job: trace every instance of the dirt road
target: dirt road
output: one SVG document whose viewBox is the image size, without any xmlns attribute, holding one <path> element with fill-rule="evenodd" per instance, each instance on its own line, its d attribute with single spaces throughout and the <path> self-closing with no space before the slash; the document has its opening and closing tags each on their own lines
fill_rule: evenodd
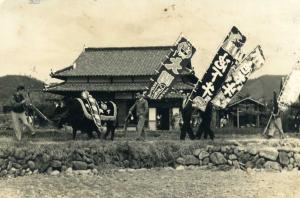
<svg viewBox="0 0 300 198">
<path fill-rule="evenodd" d="M 191 170 L 168 170 L 166 169 L 138 170 L 122 172 L 115 172 L 105 173 L 97 175 L 62 175 L 57 176 L 35 175 L 8 179 L 4 178 L 0 179 L 0 197 L 96 197 L 196 197 L 203 197 L 220 198 L 224 197 L 237 198 L 243 197 L 248 198 L 252 197 L 267 198 L 282 197 L 286 198 L 293 197 L 300 197 L 300 173 L 296 172 L 283 172 L 279 173 L 271 172 L 245 172 L 238 170 L 233 170 L 225 172 L 221 171 L 216 171 L 202 170 L 198 167 Z"/>
</svg>

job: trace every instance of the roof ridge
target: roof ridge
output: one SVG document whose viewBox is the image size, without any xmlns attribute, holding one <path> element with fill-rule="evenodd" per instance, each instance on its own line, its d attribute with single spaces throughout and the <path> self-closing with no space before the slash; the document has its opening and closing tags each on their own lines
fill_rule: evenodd
<svg viewBox="0 0 300 198">
<path fill-rule="evenodd" d="M 62 72 L 70 70 L 74 68 L 74 66 L 72 65 L 67 67 L 54 71 L 56 72 L 54 72 L 50 73 L 50 76 L 56 75 Z"/>
<path fill-rule="evenodd" d="M 93 51 L 110 50 L 146 50 L 153 49 L 151 50 L 158 49 L 169 49 L 173 47 L 174 46 L 168 45 L 170 46 L 134 46 L 118 47 L 88 47 L 83 50 L 88 51 Z"/>
</svg>

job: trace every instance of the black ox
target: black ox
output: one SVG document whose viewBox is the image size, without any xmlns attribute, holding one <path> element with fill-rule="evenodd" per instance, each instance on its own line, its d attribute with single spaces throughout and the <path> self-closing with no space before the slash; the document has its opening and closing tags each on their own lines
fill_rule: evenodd
<svg viewBox="0 0 300 198">
<path fill-rule="evenodd" d="M 53 119 L 57 127 L 61 128 L 65 125 L 71 125 L 73 132 L 73 140 L 77 139 L 76 138 L 77 130 L 87 134 L 89 138 L 95 138 L 92 132 L 96 132 L 99 139 L 101 139 L 101 133 L 91 117 L 90 113 L 80 98 L 69 98 L 64 100 L 63 105 L 56 107 L 55 115 Z M 116 121 L 117 113 L 117 109 L 115 103 L 111 101 L 101 102 L 103 101 L 96 101 L 103 112 L 99 115 L 101 115 L 102 126 L 106 125 L 107 130 L 103 137 L 105 140 L 111 133 L 111 140 L 115 139 L 114 138 L 114 134 L 117 123 Z"/>
</svg>

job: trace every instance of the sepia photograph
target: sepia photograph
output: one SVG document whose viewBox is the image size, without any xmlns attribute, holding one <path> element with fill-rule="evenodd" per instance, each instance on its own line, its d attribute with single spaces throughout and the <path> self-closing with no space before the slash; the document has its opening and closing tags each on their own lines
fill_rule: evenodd
<svg viewBox="0 0 300 198">
<path fill-rule="evenodd" d="M 128 0 L 0 0 L 0 198 L 66 198 L 85 197 L 180 198 L 300 198 L 300 38 L 300 1 L 288 0 Z"/>
</svg>

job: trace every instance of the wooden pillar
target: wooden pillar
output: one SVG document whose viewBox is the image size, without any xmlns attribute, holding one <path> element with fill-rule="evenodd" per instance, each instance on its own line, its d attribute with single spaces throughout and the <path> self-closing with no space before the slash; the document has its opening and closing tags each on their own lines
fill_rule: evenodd
<svg viewBox="0 0 300 198">
<path fill-rule="evenodd" d="M 237 106 L 237 128 L 240 128 L 239 117 L 239 108 Z"/>
<path fill-rule="evenodd" d="M 257 114 L 256 121 L 256 125 L 259 129 L 260 125 L 260 116 L 261 115 Z"/>
<path fill-rule="evenodd" d="M 167 130 L 171 130 L 172 128 L 172 120 L 173 116 L 172 107 L 170 107 L 169 110 L 169 121 L 168 126 L 169 124 L 169 129 Z"/>
<path fill-rule="evenodd" d="M 148 117 L 148 128 L 151 130 L 155 130 L 157 129 L 156 122 L 156 117 L 157 113 L 156 108 L 152 107 L 154 108 L 149 108 Z"/>
<path fill-rule="evenodd" d="M 128 113 L 128 109 L 127 105 L 128 106 L 126 101 L 122 100 L 119 100 L 115 101 L 118 108 L 117 121 L 119 126 L 123 126 L 125 122 L 125 119 Z"/>
</svg>

